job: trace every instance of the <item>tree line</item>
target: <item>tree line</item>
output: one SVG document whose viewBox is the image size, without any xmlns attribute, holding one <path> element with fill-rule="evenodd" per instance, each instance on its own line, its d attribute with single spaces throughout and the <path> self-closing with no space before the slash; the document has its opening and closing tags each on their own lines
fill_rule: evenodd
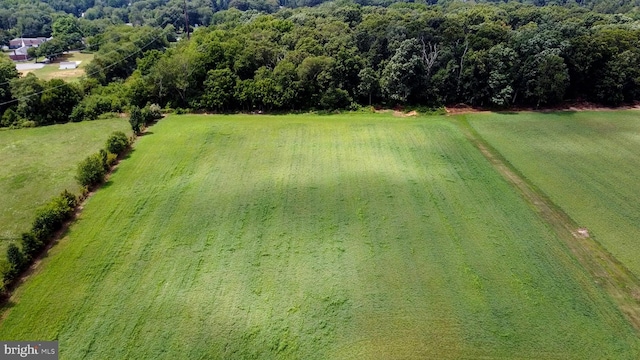
<svg viewBox="0 0 640 360">
<path fill-rule="evenodd" d="M 209 27 L 199 27 L 188 40 L 179 40 L 175 28 L 113 26 L 87 40 L 88 46 L 96 51 L 95 59 L 86 67 L 87 76 L 75 85 L 60 80 L 42 81 L 32 76 L 20 77 L 7 59 L 0 61 L 0 111 L 4 111 L 0 124 L 7 126 L 18 124 L 37 125 L 97 118 L 101 113 L 127 111 L 132 106 L 143 108 L 151 103 L 165 107 L 224 112 L 237 111 L 278 111 L 353 108 L 372 104 L 390 107 L 401 105 L 439 106 L 462 103 L 477 106 L 500 108 L 515 106 L 545 107 L 569 100 L 583 100 L 613 106 L 640 100 L 640 22 L 626 16 L 601 14 L 578 7 L 536 6 L 512 3 L 478 5 L 455 3 L 445 6 L 398 3 L 385 7 L 329 2 L 312 8 L 283 9 L 271 15 L 233 9 L 214 13 Z"/>
<path fill-rule="evenodd" d="M 86 37 L 97 27 L 129 23 L 163 28 L 169 24 L 177 28 L 185 28 L 184 2 L 180 0 L 50 0 L 43 1 L 28 0 L 0 0 L 0 44 L 6 44 L 11 38 L 21 36 L 29 37 L 50 36 L 52 32 L 52 25 L 57 18 L 69 14 L 80 19 Z M 193 26 L 210 26 L 215 12 L 230 9 L 268 13 L 275 13 L 284 8 L 314 7 L 327 1 L 325 0 L 188 0 L 187 5 L 187 15 L 189 23 Z M 596 12 L 609 14 L 624 13 L 635 19 L 640 19 L 640 0 L 506 0 L 499 3 L 512 2 L 538 6 L 578 7 Z M 457 2 L 449 0 L 427 0 L 409 1 L 387 0 L 354 0 L 353 3 L 364 6 L 388 6 L 400 2 L 417 3 L 425 5 L 449 5 Z M 496 0 L 477 0 L 472 3 L 498 3 Z"/>
<path fill-rule="evenodd" d="M 274 14 L 251 14 L 233 9 L 214 14 L 211 27 L 196 29 L 190 41 L 181 41 L 163 51 L 153 50 L 145 52 L 128 78 L 112 89 L 110 96 L 129 99 L 129 104 L 140 106 L 153 102 L 163 106 L 222 111 L 333 109 L 373 104 L 388 106 L 411 104 L 433 106 L 462 103 L 478 106 L 504 108 L 516 105 L 537 107 L 553 105 L 568 100 L 586 100 L 612 106 L 640 100 L 640 22 L 624 16 L 599 14 L 582 8 L 540 7 L 512 3 L 500 4 L 433 6 L 397 3 L 385 8 L 352 4 L 325 3 L 315 8 L 284 9 Z M 97 81 L 105 83 L 104 78 L 89 75 Z"/>
</svg>

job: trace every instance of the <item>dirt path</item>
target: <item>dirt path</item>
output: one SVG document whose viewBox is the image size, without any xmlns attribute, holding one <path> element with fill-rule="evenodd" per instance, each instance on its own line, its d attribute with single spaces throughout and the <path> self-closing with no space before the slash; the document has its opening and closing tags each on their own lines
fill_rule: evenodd
<svg viewBox="0 0 640 360">
<path fill-rule="evenodd" d="M 531 183 L 510 164 L 474 130 L 463 116 L 455 120 L 467 138 L 485 157 L 492 165 L 518 192 L 552 228 L 571 251 L 580 264 L 589 272 L 595 282 L 607 292 L 635 328 L 640 332 L 640 280 L 636 277 L 604 248 L 597 240 L 590 236 L 587 229 L 580 226 L 566 213 Z"/>
</svg>

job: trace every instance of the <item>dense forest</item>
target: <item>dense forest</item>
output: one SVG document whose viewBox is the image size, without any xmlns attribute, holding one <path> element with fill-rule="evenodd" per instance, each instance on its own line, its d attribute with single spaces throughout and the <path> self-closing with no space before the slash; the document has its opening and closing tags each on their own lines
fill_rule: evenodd
<svg viewBox="0 0 640 360">
<path fill-rule="evenodd" d="M 48 36 L 52 33 L 52 24 L 58 17 L 71 14 L 81 19 L 81 26 L 88 31 L 110 25 L 130 23 L 136 25 L 143 25 L 161 27 L 172 25 L 176 28 L 185 28 L 184 0 L 46 0 L 42 1 L 30 0 L 0 0 L 0 44 L 5 43 L 11 38 L 21 36 L 29 37 Z M 189 25 L 194 26 L 209 26 L 212 22 L 213 14 L 219 11 L 235 8 L 244 11 L 253 10 L 265 13 L 275 13 L 282 8 L 314 7 L 327 0 L 190 0 L 186 2 Z M 640 0 L 539 0 L 503 1 L 479 0 L 472 3 L 491 3 L 495 4 L 511 2 L 525 5 L 546 6 L 578 7 L 605 14 L 624 13 L 635 19 L 640 19 Z M 391 0 L 356 0 L 352 3 L 363 6 L 386 6 L 405 1 Z M 414 2 L 418 4 L 448 6 L 456 0 L 422 0 Z"/>
<path fill-rule="evenodd" d="M 0 111 L 6 110 L 0 123 L 4 126 L 16 126 L 27 121 L 32 125 L 93 119 L 103 113 L 125 111 L 131 107 L 158 104 L 163 107 L 199 109 L 213 111 L 276 111 L 355 108 L 372 104 L 385 106 L 414 105 L 433 107 L 457 103 L 496 108 L 507 108 L 513 105 L 535 107 L 549 106 L 568 100 L 590 101 L 613 106 L 640 100 L 640 22 L 632 14 L 606 14 L 589 9 L 589 5 L 541 6 L 513 2 L 476 4 L 453 2 L 442 5 L 395 3 L 388 6 L 365 6 L 352 2 L 324 2 L 316 7 L 282 8 L 275 12 L 231 9 L 211 12 L 206 26 L 198 26 L 188 39 L 170 22 L 148 26 L 106 25 L 104 21 L 59 17 L 52 23 L 59 37 L 70 39 L 67 45 L 84 36 L 87 48 L 96 52 L 94 61 L 86 67 L 87 76 L 77 84 L 67 84 L 60 80 L 42 81 L 32 76 L 18 78 L 8 59 L 0 60 Z M 96 3 L 77 5 L 83 11 L 94 7 Z"/>
</svg>

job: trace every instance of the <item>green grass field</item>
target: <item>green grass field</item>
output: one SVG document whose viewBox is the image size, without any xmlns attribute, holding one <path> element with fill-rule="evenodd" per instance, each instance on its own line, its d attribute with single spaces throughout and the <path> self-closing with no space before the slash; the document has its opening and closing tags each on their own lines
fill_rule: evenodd
<svg viewBox="0 0 640 360">
<path fill-rule="evenodd" d="M 9 242 L 19 237 L 21 233 L 29 229 L 35 213 L 35 209 L 65 189 L 78 193 L 79 187 L 74 179 L 77 164 L 85 157 L 103 147 L 110 133 L 117 130 L 124 131 L 130 128 L 128 122 L 122 118 L 89 122 L 73 123 L 35 128 L 0 131 L 0 256 L 5 256 L 5 250 Z"/>
<path fill-rule="evenodd" d="M 598 288 L 551 231 L 459 131 L 458 126 L 446 117 L 395 118 L 387 114 L 326 116 L 172 116 L 161 121 L 139 140 L 129 159 L 121 163 L 109 182 L 88 201 L 77 223 L 43 261 L 34 275 L 15 292 L 0 324 L 0 339 L 59 339 L 61 359 L 249 358 L 336 359 L 391 358 L 484 359 L 637 359 L 640 355 L 640 339 L 609 298 Z"/>
<path fill-rule="evenodd" d="M 477 131 L 528 179 L 574 219 L 579 225 L 587 228 L 590 234 L 630 270 L 640 277 L 640 203 L 636 200 L 640 192 L 640 111 L 625 111 L 552 113 L 548 114 L 526 113 L 515 115 L 467 115 L 467 119 Z"/>
</svg>

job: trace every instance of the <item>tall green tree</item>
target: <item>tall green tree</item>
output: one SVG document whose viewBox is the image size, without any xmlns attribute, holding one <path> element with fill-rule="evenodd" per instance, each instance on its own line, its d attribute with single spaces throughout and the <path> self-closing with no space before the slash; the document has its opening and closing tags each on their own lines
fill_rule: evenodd
<svg viewBox="0 0 640 360">
<path fill-rule="evenodd" d="M 205 91 L 202 97 L 201 104 L 204 108 L 222 111 L 231 107 L 234 96 L 234 90 L 237 80 L 237 76 L 228 68 L 211 70 L 207 73 L 207 78 L 204 84 Z"/>
<path fill-rule="evenodd" d="M 65 46 L 62 39 L 61 41 L 57 38 L 52 39 L 52 40 L 45 42 L 35 49 L 35 53 L 37 57 L 44 57 L 53 60 L 62 55 L 65 50 Z"/>
<path fill-rule="evenodd" d="M 548 105 L 557 103 L 562 100 L 569 83 L 569 76 L 567 68 L 563 58 L 558 55 L 556 51 L 550 50 L 545 50 L 533 58 L 531 62 L 525 64 L 523 71 L 525 74 L 525 97 L 533 104 L 537 107 L 541 105 Z"/>
<path fill-rule="evenodd" d="M 52 37 L 59 42 L 64 51 L 67 51 L 79 48 L 82 44 L 82 35 L 77 18 L 72 15 L 62 16 L 56 19 L 52 26 Z"/>
<path fill-rule="evenodd" d="M 10 82 L 18 77 L 18 72 L 14 63 L 5 54 L 0 54 L 0 105 L 0 115 L 12 104 L 5 104 L 12 99 L 11 87 Z"/>
<path fill-rule="evenodd" d="M 46 113 L 46 109 L 44 109 L 41 103 L 41 95 L 44 89 L 43 82 L 37 78 L 34 74 L 30 73 L 24 77 L 15 79 L 11 81 L 11 92 L 17 104 L 15 111 L 20 117 L 26 120 L 33 121 L 37 124 L 43 123 L 43 117 Z"/>
<path fill-rule="evenodd" d="M 383 70 L 380 82 L 383 93 L 387 95 L 390 100 L 401 103 L 405 103 L 419 86 L 421 82 L 422 72 L 422 61 L 420 55 L 420 48 L 417 39 L 407 39 L 402 42 L 393 56 L 386 65 Z"/>
<path fill-rule="evenodd" d="M 70 121 L 70 116 L 73 109 L 80 101 L 82 96 L 79 88 L 60 79 L 52 79 L 44 84 L 44 89 L 40 99 L 40 104 L 45 111 L 42 117 L 41 124 L 65 123 Z"/>
</svg>

